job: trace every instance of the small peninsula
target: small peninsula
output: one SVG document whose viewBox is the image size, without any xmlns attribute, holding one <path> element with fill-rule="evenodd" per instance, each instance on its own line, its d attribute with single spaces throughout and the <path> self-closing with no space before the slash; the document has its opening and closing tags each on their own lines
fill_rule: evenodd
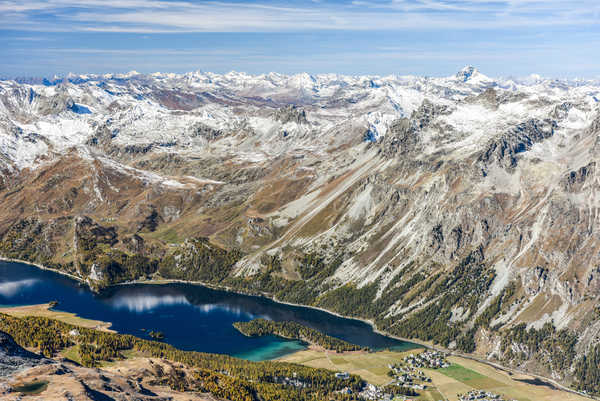
<svg viewBox="0 0 600 401">
<path fill-rule="evenodd" d="M 328 350 L 333 350 L 337 352 L 368 350 L 368 347 L 362 347 L 334 337 L 327 335 L 316 330 L 292 321 L 280 321 L 278 322 L 259 318 L 246 322 L 237 322 L 233 323 L 234 327 L 243 334 L 250 337 L 254 337 L 268 335 L 275 335 L 284 338 L 304 341 L 310 344 L 318 346 Z"/>
</svg>

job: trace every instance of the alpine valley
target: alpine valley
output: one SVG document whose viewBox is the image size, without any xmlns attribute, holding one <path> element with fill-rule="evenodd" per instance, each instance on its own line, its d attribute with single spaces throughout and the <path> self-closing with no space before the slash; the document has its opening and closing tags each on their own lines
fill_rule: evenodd
<svg viewBox="0 0 600 401">
<path fill-rule="evenodd" d="M 171 279 L 193 281 L 369 320 L 381 331 L 398 337 L 419 340 L 463 353 L 471 353 L 501 365 L 538 374 L 587 393 L 600 393 L 600 170 L 600 81 L 544 79 L 536 75 L 523 79 L 491 79 L 470 66 L 449 77 L 300 75 L 226 73 L 69 75 L 65 78 L 0 80 L 0 256 L 42 265 L 75 276 L 96 290 L 121 282 Z"/>
</svg>

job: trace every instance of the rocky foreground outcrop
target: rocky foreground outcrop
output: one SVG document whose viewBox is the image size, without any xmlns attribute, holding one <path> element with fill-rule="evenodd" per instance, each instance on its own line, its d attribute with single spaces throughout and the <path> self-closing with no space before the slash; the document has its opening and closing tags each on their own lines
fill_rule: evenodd
<svg viewBox="0 0 600 401">
<path fill-rule="evenodd" d="M 10 376 L 18 372 L 34 366 L 43 365 L 51 363 L 51 361 L 34 353 L 28 351 L 16 344 L 11 336 L 5 333 L 0 331 L 0 377 Z"/>
<path fill-rule="evenodd" d="M 215 401 L 218 399 L 208 394 L 173 391 L 166 386 L 156 384 L 158 371 L 162 376 L 176 370 L 180 371 L 185 367 L 162 360 L 143 358 L 119 362 L 114 368 L 100 369 L 86 368 L 67 360 L 45 358 L 24 349 L 14 342 L 13 338 L 4 332 L 0 332 L 0 399 L 5 400 L 21 400 L 27 395 L 19 391 L 23 386 L 34 383 L 44 383 L 41 391 L 36 389 L 36 397 L 45 401 L 102 401 L 107 400 L 130 401 L 175 401 L 179 400 L 194 401 Z"/>
</svg>

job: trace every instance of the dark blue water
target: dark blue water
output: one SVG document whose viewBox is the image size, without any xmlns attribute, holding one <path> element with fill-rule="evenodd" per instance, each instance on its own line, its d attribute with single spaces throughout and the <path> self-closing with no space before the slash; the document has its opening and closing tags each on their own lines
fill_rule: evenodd
<svg viewBox="0 0 600 401">
<path fill-rule="evenodd" d="M 370 326 L 360 321 L 342 318 L 317 310 L 280 304 L 265 298 L 248 296 L 216 290 L 193 284 L 135 285 L 114 286 L 100 294 L 94 294 L 76 281 L 62 275 L 24 264 L 0 261 L 0 305 L 24 305 L 44 303 L 55 300 L 59 302 L 57 309 L 74 313 L 84 318 L 111 322 L 113 330 L 146 338 L 149 330 L 162 331 L 166 335 L 165 341 L 180 349 L 227 354 L 253 360 L 272 359 L 305 347 L 302 343 L 269 336 L 254 338 L 245 337 L 232 327 L 232 322 L 252 320 L 259 317 L 275 320 L 292 320 L 350 342 L 375 349 L 387 348 L 408 349 L 415 345 L 376 334 Z"/>
</svg>

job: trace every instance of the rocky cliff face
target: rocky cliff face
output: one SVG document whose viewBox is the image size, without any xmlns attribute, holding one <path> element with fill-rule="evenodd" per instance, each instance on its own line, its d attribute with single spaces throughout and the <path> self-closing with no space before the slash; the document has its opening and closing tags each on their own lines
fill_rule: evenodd
<svg viewBox="0 0 600 401">
<path fill-rule="evenodd" d="M 90 281 L 105 283 L 155 274 L 207 281 L 372 319 L 385 331 L 406 337 L 417 337 L 551 375 L 568 382 L 579 359 L 600 341 L 599 288 L 599 184 L 597 172 L 600 115 L 598 82 L 542 80 L 531 83 L 491 79 L 470 68 L 448 78 L 251 75 L 202 73 L 80 77 L 48 86 L 0 81 L 0 215 L 1 253 L 59 267 Z M 564 361 L 557 365 L 553 349 L 563 350 Z M 536 348 L 522 348 L 529 338 L 535 338 Z"/>
</svg>

